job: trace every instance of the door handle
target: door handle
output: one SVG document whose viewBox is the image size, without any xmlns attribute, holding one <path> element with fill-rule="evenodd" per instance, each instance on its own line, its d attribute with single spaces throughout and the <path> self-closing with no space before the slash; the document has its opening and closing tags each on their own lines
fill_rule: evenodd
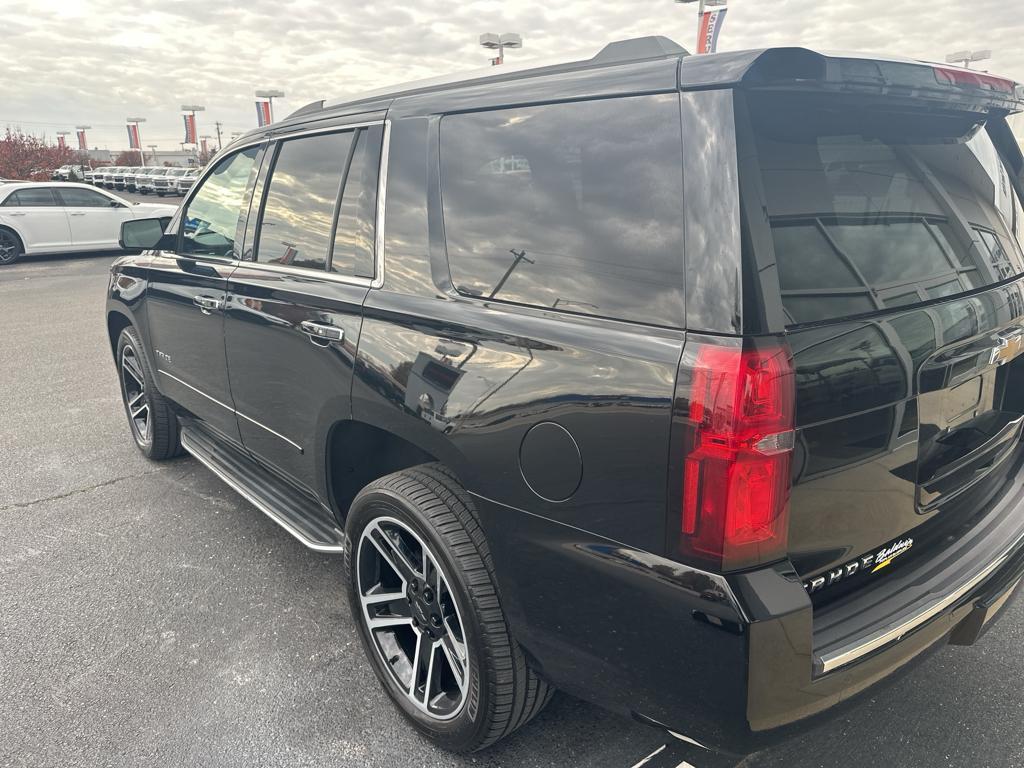
<svg viewBox="0 0 1024 768">
<path fill-rule="evenodd" d="M 11 212 L 11 213 L 7 215 L 20 217 L 25 215 L 27 214 L 24 212 Z"/>
<path fill-rule="evenodd" d="M 69 212 L 70 217 L 71 216 L 84 216 L 86 212 Z"/>
<path fill-rule="evenodd" d="M 344 339 L 344 329 L 327 323 L 322 323 L 310 321 L 301 321 L 300 326 L 302 332 L 310 336 L 312 340 L 341 341 Z"/>
<path fill-rule="evenodd" d="M 212 311 L 221 310 L 224 304 L 223 299 L 213 297 L 204 295 L 198 295 L 193 297 L 193 303 L 199 307 L 204 314 L 211 314 Z"/>
</svg>

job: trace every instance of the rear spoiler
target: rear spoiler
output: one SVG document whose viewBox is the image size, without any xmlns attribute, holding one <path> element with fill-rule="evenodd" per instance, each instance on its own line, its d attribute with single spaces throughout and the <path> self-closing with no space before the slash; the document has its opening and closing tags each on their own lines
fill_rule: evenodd
<svg viewBox="0 0 1024 768">
<path fill-rule="evenodd" d="M 946 110 L 1006 114 L 1024 111 L 1024 87 L 1009 79 L 971 70 L 919 61 L 825 54 L 803 48 L 776 48 L 759 51 L 745 51 L 705 56 L 687 56 L 680 59 L 679 84 L 682 90 L 730 87 L 755 89 L 883 96 L 887 99 L 911 101 L 920 106 L 927 104 Z"/>
</svg>

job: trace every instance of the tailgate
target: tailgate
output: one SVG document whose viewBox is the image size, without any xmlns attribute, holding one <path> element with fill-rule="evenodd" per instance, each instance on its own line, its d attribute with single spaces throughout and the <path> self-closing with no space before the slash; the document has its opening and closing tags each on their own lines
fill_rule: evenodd
<svg viewBox="0 0 1024 768">
<path fill-rule="evenodd" d="M 1024 222 L 1015 184 L 983 126 L 985 115 L 963 111 L 920 111 L 904 100 L 890 110 L 876 98 L 868 105 L 848 96 L 750 92 L 747 100 L 778 277 L 777 300 L 786 319 L 796 372 L 796 433 L 789 541 L 790 557 L 817 606 L 870 585 L 899 569 L 936 558 L 996 509 L 1016 471 L 1024 414 L 1024 259 L 1018 242 Z"/>
</svg>

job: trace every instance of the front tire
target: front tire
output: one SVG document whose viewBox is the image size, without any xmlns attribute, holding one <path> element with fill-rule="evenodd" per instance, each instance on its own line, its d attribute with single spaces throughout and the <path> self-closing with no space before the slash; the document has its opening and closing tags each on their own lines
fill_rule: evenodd
<svg viewBox="0 0 1024 768">
<path fill-rule="evenodd" d="M 383 477 L 364 488 L 352 503 L 346 525 L 349 543 L 346 552 L 350 604 L 367 657 L 381 683 L 398 708 L 417 729 L 441 747 L 458 752 L 471 752 L 491 745 L 535 717 L 550 699 L 554 690 L 534 674 L 509 631 L 499 599 L 488 545 L 476 520 L 468 494 L 442 466 L 429 463 Z"/>
<path fill-rule="evenodd" d="M 12 231 L 4 228 L 0 228 L 0 266 L 5 266 L 13 263 L 24 254 L 24 247 L 18 235 Z"/>
<path fill-rule="evenodd" d="M 151 460 L 160 461 L 172 458 L 182 452 L 177 419 L 167 400 L 160 394 L 155 385 L 153 374 L 135 327 L 129 326 L 121 331 L 118 342 L 116 356 L 122 397 L 134 441 L 142 453 Z"/>
</svg>

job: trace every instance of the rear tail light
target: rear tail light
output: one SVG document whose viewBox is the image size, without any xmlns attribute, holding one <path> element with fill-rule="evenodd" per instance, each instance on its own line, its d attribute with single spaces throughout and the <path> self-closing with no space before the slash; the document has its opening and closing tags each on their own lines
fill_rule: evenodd
<svg viewBox="0 0 1024 768">
<path fill-rule="evenodd" d="M 687 560 L 721 571 L 735 570 L 784 558 L 787 548 L 790 463 L 794 437 L 794 376 L 791 355 L 785 344 L 748 341 L 743 345 L 700 344 L 691 365 L 692 383 L 689 399 L 689 428 L 685 448 L 680 535 L 681 555 Z"/>
<path fill-rule="evenodd" d="M 934 67 L 935 80 L 942 85 L 964 86 L 974 88 L 1011 94 L 1015 94 L 1016 82 L 982 72 L 953 68 Z"/>
</svg>

